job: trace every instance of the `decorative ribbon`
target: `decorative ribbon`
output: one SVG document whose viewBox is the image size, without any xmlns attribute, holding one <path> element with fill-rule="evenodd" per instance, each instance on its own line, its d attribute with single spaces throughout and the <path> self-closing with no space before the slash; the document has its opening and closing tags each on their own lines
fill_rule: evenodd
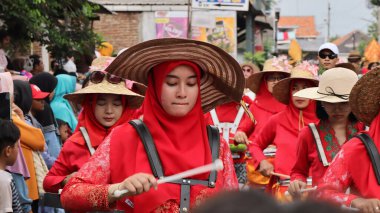
<svg viewBox="0 0 380 213">
<path fill-rule="evenodd" d="M 317 91 L 317 93 L 322 95 L 329 96 L 335 96 L 339 98 L 344 100 L 348 100 L 349 98 L 349 94 L 336 94 L 333 89 L 334 88 L 328 87 L 326 87 L 325 90 L 328 93 L 324 93 Z"/>
</svg>

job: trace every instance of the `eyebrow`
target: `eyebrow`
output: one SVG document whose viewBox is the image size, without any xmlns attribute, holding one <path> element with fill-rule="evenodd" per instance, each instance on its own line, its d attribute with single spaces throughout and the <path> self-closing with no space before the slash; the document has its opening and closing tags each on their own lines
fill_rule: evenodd
<svg viewBox="0 0 380 213">
<path fill-rule="evenodd" d="M 179 79 L 179 77 L 175 75 L 171 75 L 169 74 L 165 77 L 168 78 L 174 78 Z M 190 78 L 194 78 L 198 77 L 195 75 L 191 75 L 193 76 L 189 76 L 188 79 Z"/>
</svg>

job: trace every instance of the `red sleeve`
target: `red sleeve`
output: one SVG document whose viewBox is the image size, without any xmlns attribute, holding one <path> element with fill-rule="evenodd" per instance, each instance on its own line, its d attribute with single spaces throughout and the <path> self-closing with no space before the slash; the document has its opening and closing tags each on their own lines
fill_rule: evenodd
<svg viewBox="0 0 380 213">
<path fill-rule="evenodd" d="M 345 156 L 344 148 L 342 148 L 340 152 L 336 155 L 333 161 L 327 170 L 318 187 L 319 191 L 318 189 L 317 197 L 327 200 L 335 202 L 339 204 L 343 204 L 347 206 L 351 205 L 352 200 L 359 198 L 355 195 L 351 194 L 346 194 L 345 192 L 352 182 L 352 177 L 349 172 L 348 167 L 346 162 L 347 160 L 347 156 Z"/>
<path fill-rule="evenodd" d="M 276 133 L 277 123 L 275 118 L 278 116 L 272 116 L 262 129 L 255 136 L 253 140 L 252 141 L 252 137 L 249 138 L 252 142 L 249 147 L 250 154 L 251 154 L 255 161 L 255 167 L 257 168 L 260 162 L 266 158 L 264 155 L 263 150 L 273 143 L 274 137 L 275 139 Z"/>
<path fill-rule="evenodd" d="M 313 140 L 311 132 L 308 126 L 307 126 L 303 128 L 299 134 L 298 138 L 297 147 L 297 156 L 295 164 L 292 169 L 290 176 L 292 181 L 295 180 L 300 180 L 306 183 L 306 180 L 308 176 L 310 166 L 310 162 L 308 157 L 309 153 L 309 146 L 310 142 L 313 142 L 310 140 Z"/>
<path fill-rule="evenodd" d="M 112 132 L 99 147 L 94 154 L 89 160 L 67 184 L 64 188 L 61 195 L 61 201 L 64 208 L 69 211 L 78 211 L 83 212 L 97 210 L 107 210 L 111 207 L 108 201 L 108 191 L 110 180 L 110 160 L 109 156 L 110 150 L 110 139 L 112 136 Z"/>
<path fill-rule="evenodd" d="M 64 145 L 57 159 L 50 170 L 46 176 L 43 183 L 44 190 L 48 192 L 56 193 L 62 188 L 61 183 L 66 177 L 68 175 L 79 170 L 79 169 L 90 157 L 89 151 L 83 146 L 75 143 L 71 141 L 67 141 Z"/>
<path fill-rule="evenodd" d="M 242 121 L 241 121 L 237 130 L 237 131 L 241 131 L 245 133 L 247 136 L 251 135 L 254 129 L 255 124 L 252 121 L 249 117 L 250 116 L 243 116 Z"/>
</svg>

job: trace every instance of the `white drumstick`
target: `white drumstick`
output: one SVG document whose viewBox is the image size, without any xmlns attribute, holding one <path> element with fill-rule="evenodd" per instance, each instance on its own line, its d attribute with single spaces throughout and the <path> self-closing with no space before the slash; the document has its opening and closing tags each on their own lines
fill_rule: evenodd
<svg viewBox="0 0 380 213">
<path fill-rule="evenodd" d="M 213 163 L 199 167 L 189 170 L 170 176 L 162 178 L 158 180 L 157 179 L 157 184 L 160 184 L 169 182 L 173 181 L 192 176 L 204 173 L 211 171 L 218 171 L 223 169 L 223 164 L 222 160 L 218 159 L 213 162 Z M 128 190 L 117 190 L 113 193 L 115 197 L 121 197 L 128 193 Z"/>
<path fill-rule="evenodd" d="M 313 186 L 315 187 L 302 189 L 301 188 L 300 193 L 302 193 L 311 191 L 315 191 L 317 188 L 317 186 Z M 288 191 L 285 191 L 284 195 L 285 193 L 285 196 L 289 196 L 290 195 Z"/>
</svg>

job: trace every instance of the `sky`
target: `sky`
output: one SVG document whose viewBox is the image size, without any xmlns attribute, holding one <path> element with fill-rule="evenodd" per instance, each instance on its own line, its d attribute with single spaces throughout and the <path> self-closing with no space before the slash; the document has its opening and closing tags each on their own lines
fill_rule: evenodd
<svg viewBox="0 0 380 213">
<path fill-rule="evenodd" d="M 316 26 L 317 31 L 319 32 L 321 36 L 326 37 L 327 33 L 327 26 L 328 2 L 330 1 L 331 14 L 330 31 L 330 37 L 338 36 L 342 36 L 354 30 L 360 30 L 365 33 L 368 33 L 367 29 L 370 22 L 376 20 L 371 14 L 371 9 L 368 8 L 367 0 L 277 0 L 277 5 L 274 7 L 280 9 L 280 16 L 315 16 Z"/>
</svg>

